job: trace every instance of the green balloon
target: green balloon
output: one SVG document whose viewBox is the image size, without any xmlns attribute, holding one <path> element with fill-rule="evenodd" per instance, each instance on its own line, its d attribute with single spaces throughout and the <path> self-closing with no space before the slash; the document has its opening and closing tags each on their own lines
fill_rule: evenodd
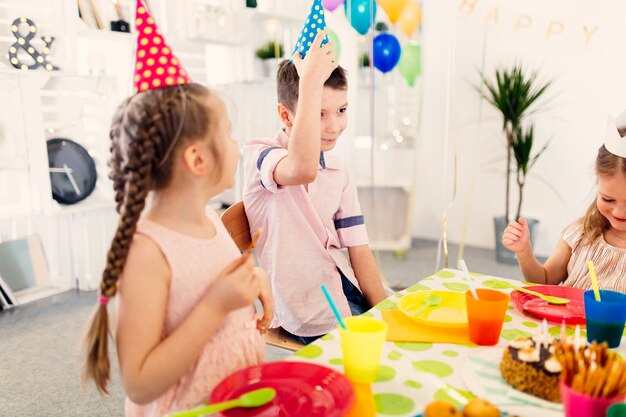
<svg viewBox="0 0 626 417">
<path fill-rule="evenodd" d="M 399 65 L 399 70 L 407 82 L 409 86 L 413 86 L 417 77 L 421 74 L 421 46 L 419 45 L 410 44 L 403 47 Z"/>
<path fill-rule="evenodd" d="M 341 47 L 340 41 L 338 35 L 332 30 L 328 29 L 327 34 L 329 40 L 334 46 L 334 48 L 336 52 L 336 57 L 337 61 L 339 60 Z"/>
</svg>

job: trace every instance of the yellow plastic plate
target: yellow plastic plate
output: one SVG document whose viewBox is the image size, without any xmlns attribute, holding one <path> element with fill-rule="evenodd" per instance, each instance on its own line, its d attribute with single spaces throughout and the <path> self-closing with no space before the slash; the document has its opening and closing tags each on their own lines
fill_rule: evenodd
<svg viewBox="0 0 626 417">
<path fill-rule="evenodd" d="M 404 296 L 397 303 L 399 310 L 413 320 L 421 324 L 429 326 L 438 327 L 455 328 L 466 327 L 468 323 L 466 309 L 466 302 L 464 293 L 445 291 L 435 291 L 421 291 Z M 415 312 L 425 305 L 424 298 L 432 294 L 439 294 L 441 298 L 441 303 L 437 306 L 430 307 L 416 317 Z"/>
</svg>

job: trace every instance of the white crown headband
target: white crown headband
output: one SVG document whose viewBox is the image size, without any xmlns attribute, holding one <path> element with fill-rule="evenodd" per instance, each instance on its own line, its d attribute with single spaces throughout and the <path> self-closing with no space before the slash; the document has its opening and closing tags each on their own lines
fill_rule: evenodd
<svg viewBox="0 0 626 417">
<path fill-rule="evenodd" d="M 626 137 L 622 138 L 617 127 L 626 128 L 626 111 L 619 116 L 617 121 L 610 117 L 607 125 L 605 142 L 605 146 L 608 151 L 617 156 L 624 158 L 626 158 Z"/>
</svg>

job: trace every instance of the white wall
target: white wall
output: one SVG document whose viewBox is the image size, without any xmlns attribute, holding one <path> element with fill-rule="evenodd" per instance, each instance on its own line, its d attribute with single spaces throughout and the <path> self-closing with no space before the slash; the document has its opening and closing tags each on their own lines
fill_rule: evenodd
<svg viewBox="0 0 626 417">
<path fill-rule="evenodd" d="M 483 65 L 487 76 L 493 74 L 497 66 L 521 62 L 529 69 L 539 70 L 541 79 L 554 79 L 551 98 L 541 112 L 533 117 L 536 122 L 536 140 L 538 147 L 553 137 L 549 148 L 534 168 L 526 186 L 522 215 L 538 218 L 541 222 L 535 250 L 542 255 L 550 254 L 563 227 L 581 215 L 595 195 L 593 165 L 597 149 L 602 143 L 606 120 L 609 114 L 616 116 L 626 107 L 626 58 L 622 51 L 626 32 L 626 4 L 617 0 L 582 1 L 546 0 L 426 0 L 424 7 L 424 108 L 418 168 L 418 200 L 414 236 L 436 239 L 441 235 L 441 214 L 448 203 L 448 237 L 453 243 L 461 240 L 466 208 L 473 189 L 466 243 L 484 247 L 494 247 L 492 217 L 504 215 L 504 189 L 505 151 L 499 116 L 486 102 L 481 106 L 474 85 L 479 83 L 479 72 Z M 453 160 L 455 153 L 458 162 L 456 174 L 457 194 L 453 200 L 454 168 Z M 450 122 L 446 124 L 446 95 L 450 90 Z M 513 182 L 511 207 L 516 208 L 517 189 Z M 446 147 L 446 129 L 450 135 Z"/>
</svg>

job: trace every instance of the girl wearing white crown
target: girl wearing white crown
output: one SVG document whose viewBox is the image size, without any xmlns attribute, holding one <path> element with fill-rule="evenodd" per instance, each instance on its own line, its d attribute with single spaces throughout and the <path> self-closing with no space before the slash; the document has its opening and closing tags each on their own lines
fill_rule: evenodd
<svg viewBox="0 0 626 417">
<path fill-rule="evenodd" d="M 117 319 L 114 331 L 122 382 L 127 395 L 126 415 L 140 417 L 164 415 L 205 403 L 217 383 L 237 370 L 260 363 L 264 358 L 264 341 L 260 333 L 272 320 L 273 306 L 265 272 L 255 267 L 249 254 L 242 256 L 215 212 L 205 206 L 210 198 L 233 186 L 239 154 L 236 143 L 230 136 L 231 127 L 224 104 L 215 93 L 190 81 L 142 3 L 138 0 L 137 15 L 138 42 L 135 69 L 135 95 L 125 100 L 116 111 L 110 131 L 112 156 L 110 163 L 120 221 L 108 255 L 98 298 L 98 305 L 85 339 L 86 355 L 84 376 L 93 380 L 100 391 L 106 393 L 110 370 L 107 344 L 109 333 L 107 306 L 108 300 L 116 295 Z M 265 314 L 259 322 L 253 304 L 259 297 Z M 147 211 L 143 214 L 149 192 L 152 197 Z"/>
<path fill-rule="evenodd" d="M 503 233 L 502 242 L 505 247 L 516 253 L 524 278 L 528 281 L 544 284 L 556 285 L 562 283 L 563 285 L 588 290 L 592 285 L 589 277 L 588 260 L 594 261 L 600 288 L 626 293 L 626 112 L 620 116 L 620 123 L 610 120 L 607 128 L 606 141 L 599 149 L 595 163 L 598 191 L 597 198 L 589 207 L 584 217 L 567 226 L 561 233 L 561 237 L 554 252 L 543 265 L 538 262 L 532 250 L 527 222 L 523 218 L 511 222 Z"/>
</svg>

